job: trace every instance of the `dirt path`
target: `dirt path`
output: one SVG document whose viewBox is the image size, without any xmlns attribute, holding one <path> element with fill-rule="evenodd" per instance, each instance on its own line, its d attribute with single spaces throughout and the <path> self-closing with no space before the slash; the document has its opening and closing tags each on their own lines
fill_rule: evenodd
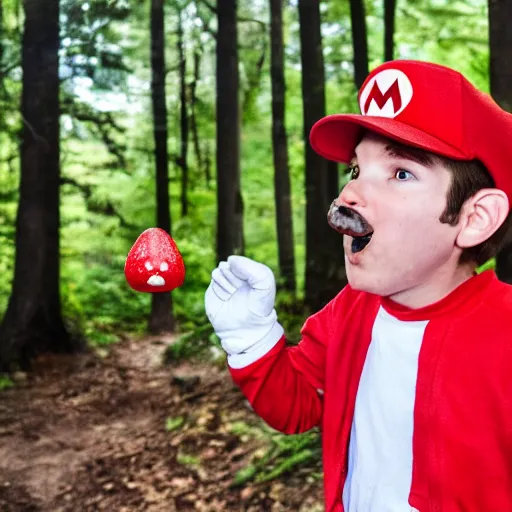
<svg viewBox="0 0 512 512">
<path fill-rule="evenodd" d="M 103 358 L 96 354 L 42 359 L 27 381 L 14 389 L 0 392 L 0 511 L 25 512 L 139 511 L 166 512 L 194 510 L 207 511 L 292 511 L 313 512 L 323 510 L 319 467 L 300 469 L 271 482 L 235 487 L 231 485 L 235 474 L 268 446 L 268 436 L 261 435 L 261 422 L 251 411 L 244 398 L 233 385 L 225 369 L 206 362 L 191 362 L 161 366 L 161 355 L 170 339 L 148 339 L 119 343 Z"/>
</svg>

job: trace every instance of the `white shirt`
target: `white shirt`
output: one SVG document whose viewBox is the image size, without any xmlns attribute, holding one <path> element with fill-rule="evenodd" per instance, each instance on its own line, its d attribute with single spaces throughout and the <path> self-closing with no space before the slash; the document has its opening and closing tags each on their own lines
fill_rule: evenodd
<svg viewBox="0 0 512 512">
<path fill-rule="evenodd" d="M 412 474 L 412 451 L 413 417 L 419 353 L 423 337 L 428 321 L 400 321 L 389 314 L 381 307 L 376 318 L 372 332 L 372 339 L 365 362 L 358 389 L 349 445 L 348 474 L 343 493 L 343 504 L 346 512 L 410 512 L 414 510 L 408 503 Z"/>
</svg>

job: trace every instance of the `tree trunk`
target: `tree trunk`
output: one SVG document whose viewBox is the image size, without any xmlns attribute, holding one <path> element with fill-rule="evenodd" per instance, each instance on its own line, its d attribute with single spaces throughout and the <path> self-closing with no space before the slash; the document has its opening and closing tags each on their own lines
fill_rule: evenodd
<svg viewBox="0 0 512 512">
<path fill-rule="evenodd" d="M 193 80 L 192 80 L 190 88 L 190 118 L 192 137 L 197 169 L 198 173 L 202 175 L 203 169 L 203 161 L 200 143 L 199 132 L 197 122 L 197 95 L 196 97 L 197 84 L 199 80 L 201 56 L 200 50 L 196 48 L 194 52 Z M 210 185 L 207 175 L 206 180 L 206 187 L 210 189 Z"/>
<path fill-rule="evenodd" d="M 367 35 L 366 27 L 365 10 L 363 0 L 350 0 L 351 24 L 351 29 L 353 45 L 354 75 L 355 79 L 355 83 L 358 89 L 361 87 L 369 73 Z"/>
<path fill-rule="evenodd" d="M 512 32 L 509 26 L 512 15 L 512 0 L 489 0 L 489 33 L 490 55 L 490 84 L 491 94 L 496 102 L 507 111 L 512 112 L 512 60 L 510 56 L 512 49 Z M 512 233 L 510 233 L 507 242 L 496 258 L 497 262 L 497 275 L 503 282 L 512 283 Z"/>
<path fill-rule="evenodd" d="M 212 173 L 211 169 L 212 163 L 211 150 L 211 146 L 209 141 L 206 141 L 204 145 L 204 160 L 205 178 L 208 189 L 212 180 Z"/>
<path fill-rule="evenodd" d="M 342 237 L 329 227 L 326 218 L 327 212 L 330 204 L 337 194 L 332 195 L 333 179 L 328 170 L 329 166 L 328 162 L 313 151 L 309 143 L 309 134 L 313 124 L 325 115 L 325 84 L 321 34 L 321 21 L 318 0 L 298 0 L 299 11 L 302 71 L 303 118 L 305 147 L 306 183 L 306 271 L 305 299 L 306 305 L 315 310 L 323 306 L 337 294 L 346 283 Z"/>
<path fill-rule="evenodd" d="M 23 84 L 21 110 L 24 121 L 22 131 L 20 192 L 16 223 L 16 252 L 13 287 L 7 310 L 0 328 L 0 370 L 9 370 L 17 366 L 28 367 L 32 358 L 43 352 L 71 352 L 80 348 L 78 341 L 70 336 L 66 329 L 62 318 L 59 288 L 60 276 L 59 231 L 60 223 L 59 200 L 60 167 L 59 94 L 59 0 L 24 0 L 25 15 L 22 56 Z"/>
<path fill-rule="evenodd" d="M 396 4 L 396 0 L 384 0 L 384 61 L 390 61 L 394 59 L 394 43 L 395 21 Z"/>
<path fill-rule="evenodd" d="M 156 171 L 156 194 L 157 226 L 171 234 L 170 200 L 169 193 L 168 158 L 167 135 L 168 137 L 165 83 L 165 42 L 164 19 L 164 0 L 151 0 L 151 55 L 152 77 L 151 81 Z M 150 332 L 155 333 L 170 331 L 174 330 L 174 319 L 172 311 L 172 297 L 170 293 L 153 293 L 151 310 L 148 327 Z"/>
<path fill-rule="evenodd" d="M 186 79 L 186 59 L 184 45 L 184 41 L 182 17 L 182 11 L 178 12 L 178 44 L 180 83 L 180 115 L 181 147 L 179 160 L 182 173 L 181 208 L 182 217 L 188 216 L 188 204 L 187 195 L 189 178 L 188 173 L 188 123 L 187 102 Z"/>
<path fill-rule="evenodd" d="M 333 199 L 338 196 L 340 192 L 339 183 L 339 177 L 338 162 L 328 161 L 327 166 L 327 172 L 328 176 L 327 179 L 327 183 L 328 197 Z"/>
<path fill-rule="evenodd" d="M 510 29 L 510 20 L 512 16 L 512 0 L 489 0 L 488 13 L 489 11 L 489 34 L 490 56 L 490 85 L 491 93 L 496 102 L 507 111 L 512 112 L 512 60 L 509 55 L 512 50 L 512 32 Z"/>
<path fill-rule="evenodd" d="M 275 196 L 279 265 L 283 288 L 295 294 L 296 289 L 294 243 L 289 169 L 288 158 L 287 137 L 285 121 L 285 95 L 286 87 L 285 82 L 282 14 L 282 0 L 270 0 L 271 46 L 271 75 L 272 97 L 272 130 Z"/>
<path fill-rule="evenodd" d="M 237 0 L 224 0 L 217 5 L 218 23 L 216 55 L 217 68 L 216 101 L 216 130 L 217 152 L 216 156 L 217 178 L 217 260 L 222 261 L 232 254 L 242 254 L 244 250 L 243 245 L 243 205 L 240 187 L 240 123 L 238 52 L 237 39 Z"/>
</svg>

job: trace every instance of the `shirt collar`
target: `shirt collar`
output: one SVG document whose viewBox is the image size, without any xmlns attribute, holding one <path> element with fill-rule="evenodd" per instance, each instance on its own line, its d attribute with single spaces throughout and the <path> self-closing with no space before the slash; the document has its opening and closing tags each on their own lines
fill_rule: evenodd
<svg viewBox="0 0 512 512">
<path fill-rule="evenodd" d="M 448 295 L 440 300 L 434 303 L 421 308 L 414 309 L 398 304 L 388 297 L 381 297 L 381 304 L 385 311 L 399 320 L 408 321 L 427 320 L 450 313 L 454 310 L 460 308 L 468 308 L 481 299 L 490 284 L 498 278 L 493 270 L 487 270 L 472 277 L 460 285 Z"/>
</svg>

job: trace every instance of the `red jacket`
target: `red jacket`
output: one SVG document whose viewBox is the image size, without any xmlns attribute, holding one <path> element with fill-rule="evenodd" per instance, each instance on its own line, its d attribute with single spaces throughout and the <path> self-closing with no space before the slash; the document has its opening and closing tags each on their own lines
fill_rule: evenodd
<svg viewBox="0 0 512 512">
<path fill-rule="evenodd" d="M 512 512 L 512 287 L 500 282 L 491 270 L 472 278 L 438 303 L 416 310 L 410 310 L 386 299 L 347 287 L 323 309 L 306 320 L 302 332 L 302 339 L 298 346 L 286 348 L 284 337 L 266 356 L 242 369 L 230 369 L 232 376 L 259 415 L 273 427 L 285 433 L 303 432 L 315 426 L 322 428 L 325 504 L 327 511 L 343 512 L 342 492 L 347 472 L 348 445 L 358 385 L 371 337 L 373 323 L 380 305 L 400 320 L 429 320 L 420 351 L 414 413 L 412 481 L 408 504 L 422 512 Z"/>
</svg>

